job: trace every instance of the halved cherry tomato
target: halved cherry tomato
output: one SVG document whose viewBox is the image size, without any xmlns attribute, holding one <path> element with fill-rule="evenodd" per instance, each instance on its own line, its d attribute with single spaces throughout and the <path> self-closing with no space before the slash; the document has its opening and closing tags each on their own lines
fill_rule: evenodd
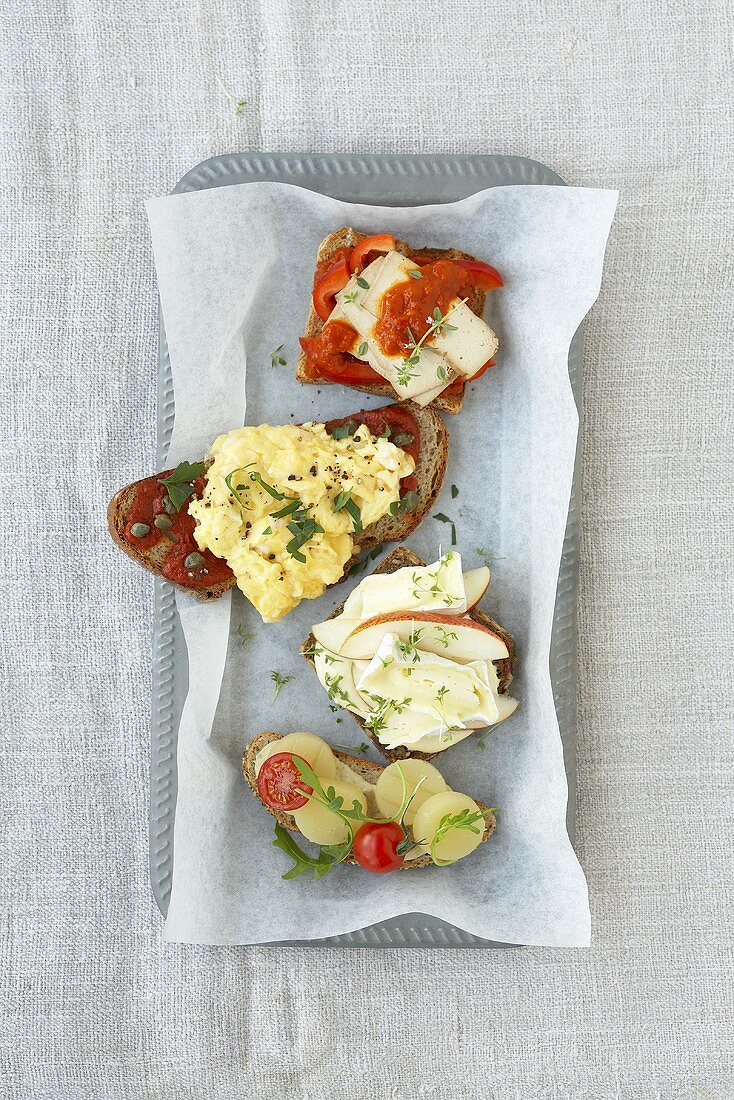
<svg viewBox="0 0 734 1100">
<path fill-rule="evenodd" d="M 257 777 L 257 787 L 260 798 L 271 809 L 286 812 L 291 812 L 307 804 L 308 798 L 300 792 L 312 793 L 312 788 L 305 784 L 294 761 L 294 753 L 282 752 L 275 754 L 263 762 Z"/>
<path fill-rule="evenodd" d="M 503 286 L 504 284 L 501 274 L 494 267 L 481 261 L 475 260 L 456 259 L 451 261 L 453 264 L 466 270 L 471 274 L 475 283 L 483 289 L 489 291 Z"/>
<path fill-rule="evenodd" d="M 350 268 L 352 273 L 367 266 L 365 262 L 366 257 L 372 252 L 387 253 L 395 248 L 395 236 L 385 233 L 367 237 L 354 247 L 350 259 Z"/>
<path fill-rule="evenodd" d="M 406 839 L 401 826 L 395 821 L 384 823 L 368 823 L 363 825 L 354 836 L 353 847 L 353 854 L 356 861 L 362 868 L 376 874 L 386 873 L 397 869 L 404 862 L 404 857 L 397 849 L 399 844 Z"/>
<path fill-rule="evenodd" d="M 350 272 L 346 257 L 342 255 L 315 283 L 312 296 L 314 307 L 319 317 L 323 320 L 327 320 L 335 305 L 335 296 L 349 282 Z"/>
</svg>

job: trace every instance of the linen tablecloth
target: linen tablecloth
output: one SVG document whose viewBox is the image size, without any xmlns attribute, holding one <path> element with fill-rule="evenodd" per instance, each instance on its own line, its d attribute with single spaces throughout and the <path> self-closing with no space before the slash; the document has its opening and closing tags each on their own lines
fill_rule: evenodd
<svg viewBox="0 0 734 1100">
<path fill-rule="evenodd" d="M 731 8 L 725 3 L 526 2 L 341 0 L 254 3 L 8 0 L 2 48 L 3 342 L 2 518 L 3 853 L 1 1094 L 12 1098 L 269 1097 L 273 1100 L 407 1098 L 730 1098 L 734 1096 L 732 912 L 732 423 Z M 309 949 L 205 949 L 164 945 L 147 875 L 147 786 L 152 584 L 114 549 L 105 531 L 104 504 L 116 487 L 154 468 L 156 294 L 142 199 L 168 190 L 190 166 L 215 153 L 246 150 L 513 153 L 542 159 L 572 184 L 621 188 L 600 298 L 586 326 L 577 849 L 590 884 L 594 943 L 589 951 L 434 952 Z"/>
</svg>

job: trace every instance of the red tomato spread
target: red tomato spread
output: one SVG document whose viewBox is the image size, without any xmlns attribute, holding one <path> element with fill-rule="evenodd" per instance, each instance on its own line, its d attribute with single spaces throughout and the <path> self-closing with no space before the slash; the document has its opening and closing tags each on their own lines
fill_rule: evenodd
<svg viewBox="0 0 734 1100">
<path fill-rule="evenodd" d="M 377 342 L 386 354 L 396 356 L 405 354 L 411 343 L 410 331 L 416 341 L 421 339 L 431 326 L 436 308 L 443 317 L 457 299 L 471 297 L 474 284 L 470 273 L 447 260 L 440 260 L 421 267 L 422 279 L 411 278 L 388 289 L 381 299 L 380 316 L 374 330 Z"/>
<path fill-rule="evenodd" d="M 232 578 L 233 574 L 226 562 L 212 554 L 210 550 L 201 550 L 194 538 L 195 520 L 188 512 L 188 501 L 184 502 L 179 512 L 167 512 L 164 502 L 167 496 L 167 488 L 155 476 L 139 482 L 124 532 L 125 537 L 132 546 L 146 550 L 165 542 L 168 548 L 161 567 L 162 574 L 174 583 L 193 588 L 204 588 L 218 584 Z M 201 497 L 207 480 L 202 477 L 192 481 L 195 497 Z M 191 554 L 197 554 L 202 560 L 193 568 L 185 566 L 185 560 Z M 138 524 L 143 524 L 150 529 L 145 535 L 134 534 L 132 528 Z M 155 526 L 156 517 L 162 517 L 162 528 Z M 165 477 L 174 471 L 168 470 L 158 476 Z"/>
</svg>

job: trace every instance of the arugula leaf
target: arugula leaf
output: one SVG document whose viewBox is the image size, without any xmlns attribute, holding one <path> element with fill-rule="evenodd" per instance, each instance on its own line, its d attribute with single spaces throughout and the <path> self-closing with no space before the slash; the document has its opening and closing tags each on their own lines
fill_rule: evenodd
<svg viewBox="0 0 734 1100">
<path fill-rule="evenodd" d="M 316 881 L 320 880 L 329 872 L 336 861 L 328 851 L 320 849 L 316 858 L 307 855 L 300 847 L 290 833 L 279 823 L 275 823 L 275 839 L 272 846 L 280 849 L 294 860 L 294 866 L 280 877 L 287 880 L 293 879 L 308 871 L 313 871 Z"/>
<path fill-rule="evenodd" d="M 184 503 L 194 492 L 191 482 L 205 473 L 206 466 L 204 462 L 189 463 L 183 460 L 171 474 L 164 478 L 158 478 L 159 483 L 166 487 L 171 504 L 175 511 L 179 512 Z"/>
</svg>

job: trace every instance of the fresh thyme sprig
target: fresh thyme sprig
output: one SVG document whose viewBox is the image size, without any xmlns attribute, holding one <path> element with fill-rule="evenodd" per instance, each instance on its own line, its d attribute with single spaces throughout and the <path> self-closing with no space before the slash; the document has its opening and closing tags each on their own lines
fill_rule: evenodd
<svg viewBox="0 0 734 1100">
<path fill-rule="evenodd" d="M 284 345 L 282 344 L 271 353 L 271 366 L 274 367 L 287 365 L 287 359 L 281 355 Z"/>
<path fill-rule="evenodd" d="M 409 367 L 415 366 L 419 362 L 421 349 L 427 341 L 435 335 L 440 335 L 444 332 L 455 331 L 458 327 L 448 324 L 448 319 L 461 305 L 465 304 L 468 298 L 458 300 L 443 316 L 437 305 L 433 312 L 432 318 L 426 331 L 420 338 L 416 339 L 415 334 L 408 327 L 408 342 L 407 346 L 410 351 L 410 355 L 404 358 L 404 363 Z"/>
</svg>

